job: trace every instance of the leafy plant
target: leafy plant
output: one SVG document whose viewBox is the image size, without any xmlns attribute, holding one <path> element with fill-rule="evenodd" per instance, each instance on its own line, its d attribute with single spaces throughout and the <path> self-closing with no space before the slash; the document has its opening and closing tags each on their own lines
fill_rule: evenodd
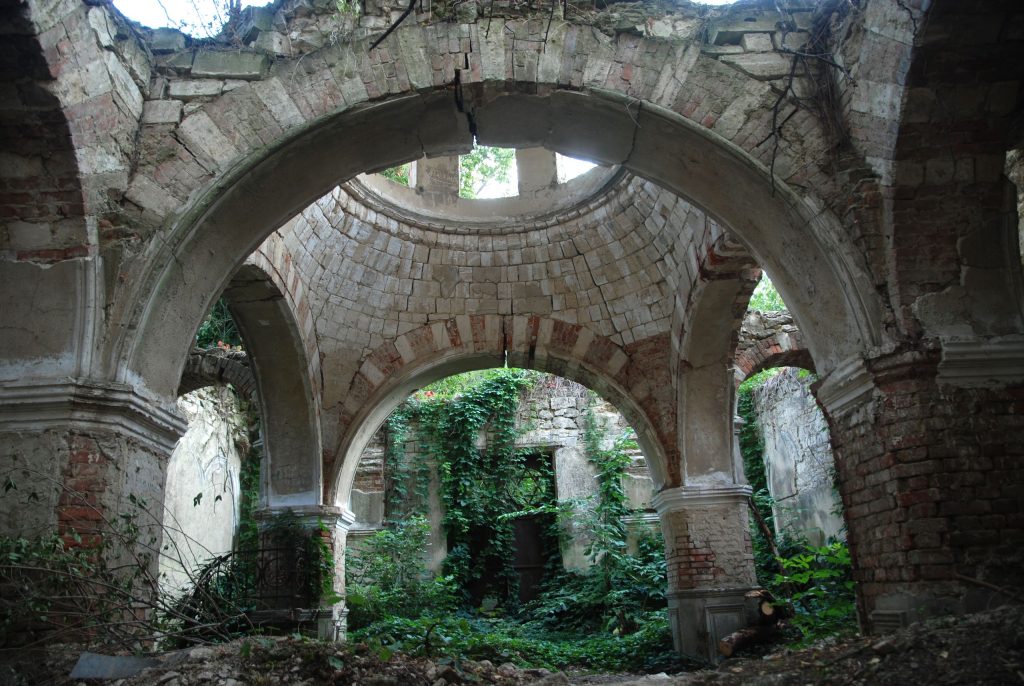
<svg viewBox="0 0 1024 686">
<path fill-rule="evenodd" d="M 527 456 L 514 445 L 517 437 L 516 412 L 523 391 L 533 383 L 537 375 L 526 370 L 508 368 L 491 370 L 430 387 L 410 398 L 388 422 L 389 446 L 386 456 L 387 478 L 402 487 L 406 498 L 411 494 L 406 482 L 410 475 L 408 471 L 403 475 L 404 447 L 409 424 L 416 423 L 416 434 L 420 439 L 420 468 L 432 464 L 436 466 L 445 512 L 443 520 L 449 548 L 445 569 L 468 599 L 490 596 L 515 603 L 517 578 L 512 565 L 513 523 L 502 515 L 518 510 L 515 491 L 507 487 L 521 480 Z M 413 474 L 420 489 L 427 486 L 427 474 Z M 412 513 L 411 509 L 389 504 L 389 511 Z M 483 449 L 478 444 L 481 435 L 487 439 Z M 425 502 L 425 495 L 420 492 L 419 502 Z"/>
<path fill-rule="evenodd" d="M 415 619 L 389 618 L 350 634 L 352 641 L 366 643 L 384 659 L 397 652 L 455 661 L 487 659 L 496 664 L 511 662 L 525 668 L 538 667 L 559 670 L 574 666 L 593 670 L 612 671 L 674 671 L 689 666 L 673 652 L 671 633 L 664 613 L 652 613 L 642 630 L 626 636 L 606 634 L 598 635 L 548 631 L 503 618 L 482 618 L 447 616 L 427 616 Z"/>
<path fill-rule="evenodd" d="M 807 546 L 803 551 L 791 556 L 778 558 L 784 572 L 776 574 L 773 582 L 777 588 L 792 589 L 789 599 L 795 612 L 792 622 L 803 634 L 803 643 L 809 643 L 827 636 L 854 633 L 857 628 L 854 591 L 849 550 L 844 542 L 834 542 L 822 547 Z"/>
<path fill-rule="evenodd" d="M 772 282 L 766 273 L 762 273 L 761 279 L 755 288 L 748 304 L 748 308 L 752 310 L 767 311 L 787 311 L 788 309 L 782 299 Z"/>
<path fill-rule="evenodd" d="M 416 618 L 430 611 L 437 612 L 453 607 L 455 594 L 451 577 L 432 578 L 427 569 L 425 558 L 429 534 L 429 521 L 421 515 L 395 524 L 390 528 L 379 531 L 362 543 L 358 550 L 351 553 L 346 565 L 347 585 L 347 605 L 350 611 L 349 625 L 353 630 L 393 616 Z"/>
</svg>

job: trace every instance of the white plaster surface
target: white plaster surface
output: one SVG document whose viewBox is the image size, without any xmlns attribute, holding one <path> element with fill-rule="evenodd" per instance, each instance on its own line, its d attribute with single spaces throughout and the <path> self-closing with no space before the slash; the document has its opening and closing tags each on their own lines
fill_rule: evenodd
<svg viewBox="0 0 1024 686">
<path fill-rule="evenodd" d="M 838 497 L 832 486 L 832 473 L 834 465 L 827 424 L 809 389 L 810 378 L 800 378 L 798 368 L 787 368 L 768 381 L 755 392 L 755 407 L 758 414 L 757 423 L 764 440 L 764 456 L 770 492 L 776 502 L 774 509 L 777 532 L 803 533 L 813 544 L 822 544 L 827 538 L 839 535 L 843 524 Z"/>
<path fill-rule="evenodd" d="M 240 414 L 239 402 L 232 392 L 222 387 L 206 387 L 185 395 L 178 399 L 178 409 L 188 420 L 188 430 L 178 443 L 169 461 L 166 487 L 165 534 L 165 554 L 161 557 L 160 570 L 162 580 L 167 589 L 179 589 L 189 581 L 188 571 L 212 557 L 231 550 L 238 523 L 240 490 L 239 475 L 243 454 L 239 444 L 245 441 L 245 426 Z"/>
</svg>

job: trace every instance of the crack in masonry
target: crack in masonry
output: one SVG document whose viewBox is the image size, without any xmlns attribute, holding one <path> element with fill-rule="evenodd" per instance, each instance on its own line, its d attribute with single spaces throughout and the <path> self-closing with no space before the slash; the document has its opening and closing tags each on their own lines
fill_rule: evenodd
<svg viewBox="0 0 1024 686">
<path fill-rule="evenodd" d="M 467 110 L 463 90 L 463 85 L 461 79 L 461 70 L 456 69 L 453 82 L 454 90 L 455 104 L 458 111 L 466 116 L 467 122 L 472 137 L 475 142 L 477 134 L 477 124 L 472 111 Z"/>
<path fill-rule="evenodd" d="M 190 148 L 180 136 L 179 133 L 181 123 L 171 132 L 171 137 L 181 145 L 192 157 L 200 167 L 207 171 L 210 175 L 215 177 L 217 174 L 217 169 L 211 169 L 205 164 L 200 156 Z"/>
<path fill-rule="evenodd" d="M 625 158 L 624 163 L 630 160 L 637 146 L 637 142 L 639 131 L 641 127 L 638 120 L 642 110 L 642 100 L 636 99 L 637 111 L 635 117 L 630 110 L 631 103 L 627 102 L 625 106 L 627 114 L 633 122 L 634 128 L 632 132 L 630 148 Z"/>
<path fill-rule="evenodd" d="M 502 315 L 501 319 L 502 327 L 501 335 L 502 345 L 502 356 L 503 362 L 506 367 L 508 366 L 509 344 L 509 337 L 507 320 L 510 318 Z"/>
</svg>

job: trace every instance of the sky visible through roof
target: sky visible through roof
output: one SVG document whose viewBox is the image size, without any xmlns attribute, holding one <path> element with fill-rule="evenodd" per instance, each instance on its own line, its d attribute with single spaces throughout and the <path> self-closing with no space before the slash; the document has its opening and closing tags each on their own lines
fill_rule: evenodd
<svg viewBox="0 0 1024 686">
<path fill-rule="evenodd" d="M 178 28 L 195 37 L 212 37 L 218 34 L 226 16 L 226 0 L 114 0 L 113 4 L 128 18 L 150 28 L 169 27 Z M 559 181 L 564 182 L 589 170 L 593 164 L 559 155 L 558 165 Z M 477 197 L 501 197 L 515 194 L 516 180 L 514 170 L 511 179 L 504 184 L 496 182 L 488 183 Z M 266 2 L 242 0 L 241 7 L 266 5 Z M 705 0 L 704 4 L 713 5 L 728 4 L 734 0 Z"/>
<path fill-rule="evenodd" d="M 144 25 L 153 28 L 171 26 L 197 37 L 211 37 L 217 34 L 223 21 L 225 0 L 114 0 L 113 4 L 127 17 Z M 249 0 L 242 0 L 241 7 L 262 6 L 269 3 Z M 704 0 L 703 4 L 712 5 L 730 4 L 733 0 Z"/>
</svg>

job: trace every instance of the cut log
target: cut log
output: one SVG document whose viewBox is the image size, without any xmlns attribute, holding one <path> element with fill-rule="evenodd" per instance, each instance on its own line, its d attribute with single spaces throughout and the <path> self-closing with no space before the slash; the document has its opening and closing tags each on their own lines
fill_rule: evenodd
<svg viewBox="0 0 1024 686">
<path fill-rule="evenodd" d="M 778 602 L 768 590 L 758 589 L 744 594 L 748 604 L 750 621 L 752 621 L 755 613 L 759 624 L 773 624 L 788 616 L 785 604 Z"/>
<path fill-rule="evenodd" d="M 732 633 L 719 640 L 718 645 L 718 652 L 726 658 L 732 657 L 737 651 L 750 646 L 775 640 L 778 636 L 778 624 L 749 627 Z"/>
</svg>

